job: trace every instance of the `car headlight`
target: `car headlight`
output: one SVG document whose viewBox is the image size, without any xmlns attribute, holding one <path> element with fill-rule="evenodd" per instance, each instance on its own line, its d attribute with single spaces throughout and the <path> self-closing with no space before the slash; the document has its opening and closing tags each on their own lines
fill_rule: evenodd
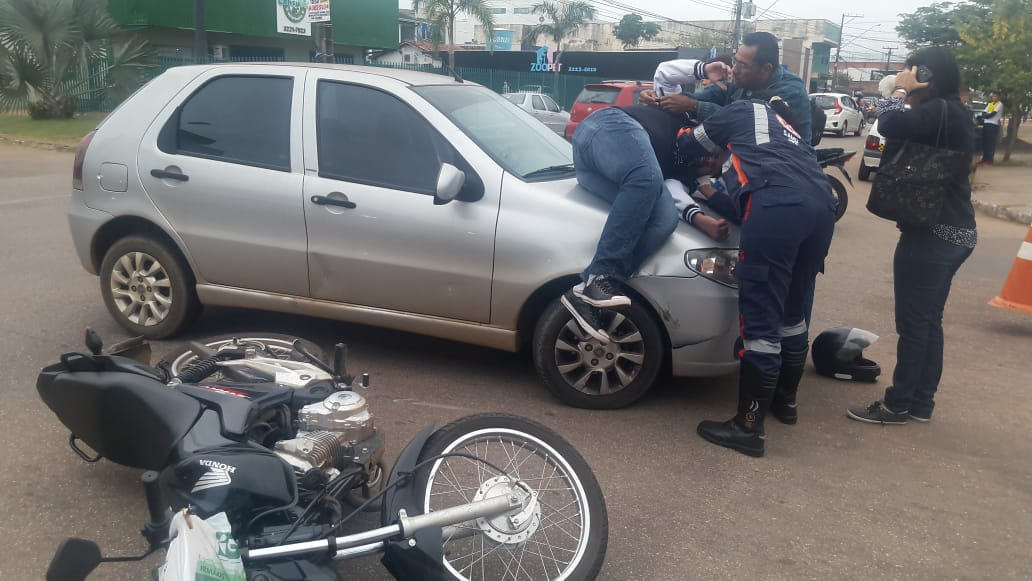
<svg viewBox="0 0 1032 581">
<path fill-rule="evenodd" d="M 738 288 L 738 283 L 733 274 L 738 262 L 738 249 L 720 248 L 709 248 L 685 251 L 685 265 L 694 272 L 717 283 L 733 288 Z"/>
</svg>

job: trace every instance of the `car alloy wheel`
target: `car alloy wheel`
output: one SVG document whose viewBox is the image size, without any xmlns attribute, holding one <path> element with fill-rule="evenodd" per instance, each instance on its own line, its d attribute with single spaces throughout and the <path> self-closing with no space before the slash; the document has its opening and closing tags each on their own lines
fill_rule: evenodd
<svg viewBox="0 0 1032 581">
<path fill-rule="evenodd" d="M 115 262 L 110 279 L 111 294 L 115 305 L 126 319 L 135 324 L 143 326 L 151 326 L 159 324 L 167 318 L 172 307 L 173 299 L 171 284 L 169 276 L 162 264 L 151 255 L 138 251 L 125 254 Z"/>
<path fill-rule="evenodd" d="M 661 369 L 665 349 L 660 326 L 642 298 L 637 298 L 628 306 L 600 310 L 602 327 L 611 338 L 607 345 L 588 336 L 557 299 L 548 307 L 540 319 L 533 340 L 533 356 L 538 375 L 552 393 L 569 406 L 595 409 L 614 409 L 628 406 L 644 395 L 653 385 Z"/>
</svg>

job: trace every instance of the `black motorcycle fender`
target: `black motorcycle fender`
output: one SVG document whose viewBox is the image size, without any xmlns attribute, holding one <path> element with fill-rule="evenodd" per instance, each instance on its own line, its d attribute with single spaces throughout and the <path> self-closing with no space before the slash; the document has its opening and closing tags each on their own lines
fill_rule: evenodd
<svg viewBox="0 0 1032 581">
<path fill-rule="evenodd" d="M 417 532 L 413 537 L 415 545 L 410 545 L 408 541 L 387 542 L 382 563 L 396 579 L 410 579 L 443 580 L 449 578 L 443 566 L 443 541 L 441 528 L 428 528 Z M 435 425 L 431 424 L 420 431 L 403 449 L 393 467 L 388 482 L 388 490 L 384 497 L 381 513 L 381 522 L 384 527 L 397 522 L 399 511 L 403 509 L 410 515 L 421 514 L 422 510 L 413 481 L 413 475 L 422 449 L 433 432 Z M 391 486 L 401 479 L 406 479 L 401 485 Z"/>
</svg>

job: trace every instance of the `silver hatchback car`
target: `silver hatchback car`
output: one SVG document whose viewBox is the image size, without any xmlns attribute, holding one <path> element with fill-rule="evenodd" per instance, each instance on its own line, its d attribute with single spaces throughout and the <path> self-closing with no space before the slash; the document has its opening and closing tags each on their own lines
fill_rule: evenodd
<svg viewBox="0 0 1032 581">
<path fill-rule="evenodd" d="M 175 67 L 145 85 L 84 138 L 76 155 L 69 220 L 75 247 L 85 269 L 99 276 L 103 298 L 110 313 L 130 332 L 153 338 L 168 337 L 186 327 L 202 305 L 222 305 L 303 314 L 390 328 L 513 351 L 529 346 L 541 379 L 560 400 L 580 407 L 615 408 L 632 404 L 668 369 L 676 376 L 718 376 L 736 369 L 737 310 L 735 233 L 729 242 L 716 243 L 684 223 L 629 283 L 635 303 L 603 313 L 612 341 L 603 346 L 582 332 L 558 301 L 591 258 L 610 206 L 578 186 L 572 168 L 572 145 L 484 86 L 424 73 L 352 66 L 268 63 Z"/>
<path fill-rule="evenodd" d="M 564 135 L 570 119 L 570 113 L 562 109 L 560 105 L 549 95 L 540 93 L 522 92 L 506 93 L 501 96 L 529 113 L 559 135 Z"/>
</svg>

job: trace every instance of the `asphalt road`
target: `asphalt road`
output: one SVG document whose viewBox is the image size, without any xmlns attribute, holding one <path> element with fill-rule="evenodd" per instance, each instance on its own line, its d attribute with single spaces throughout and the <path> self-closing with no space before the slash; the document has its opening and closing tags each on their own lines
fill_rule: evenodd
<svg viewBox="0 0 1032 581">
<path fill-rule="evenodd" d="M 264 329 L 302 335 L 327 344 L 342 339 L 350 345 L 354 370 L 372 373 L 371 406 L 387 436 L 390 459 L 421 426 L 494 409 L 526 415 L 560 430 L 587 458 L 605 490 L 610 522 L 609 553 L 601 578 L 614 580 L 711 578 L 1027 579 L 1032 535 L 1032 455 L 1027 439 L 1032 412 L 1029 390 L 1032 318 L 986 306 L 1003 284 L 1026 229 L 1019 225 L 980 217 L 980 244 L 957 277 L 946 315 L 947 363 L 934 423 L 883 428 L 847 421 L 844 408 L 877 399 L 888 377 L 875 386 L 838 382 L 807 373 L 802 386 L 798 426 L 769 425 L 767 457 L 756 460 L 704 443 L 694 432 L 698 420 L 730 417 L 735 401 L 735 379 L 665 381 L 636 406 L 623 411 L 597 412 L 567 408 L 551 398 L 535 377 L 528 357 L 400 333 L 312 319 L 229 310 L 210 311 L 185 339 L 246 329 Z M 110 343 L 127 335 L 111 321 L 101 302 L 97 279 L 82 271 L 73 252 L 65 218 L 72 155 L 0 145 L 0 391 L 5 401 L 0 407 L 0 580 L 39 579 L 60 538 L 73 535 L 97 540 L 110 555 L 136 554 L 144 547 L 137 531 L 146 516 L 136 472 L 107 463 L 86 465 L 69 451 L 66 431 L 36 397 L 35 374 L 63 352 L 80 349 L 81 329 L 92 324 Z M 868 352 L 889 373 L 895 360 L 890 267 L 896 229 L 864 211 L 868 185 L 856 183 L 847 216 L 839 223 L 825 275 L 819 281 L 813 327 L 861 326 L 883 336 Z M 97 579 L 143 579 L 158 560 L 153 556 L 143 564 L 104 567 Z M 349 578 L 387 578 L 377 560 L 368 558 L 346 565 Z M 863 147 L 861 138 L 826 138 L 825 146 Z M 155 343 L 159 355 L 182 343 Z"/>
</svg>

